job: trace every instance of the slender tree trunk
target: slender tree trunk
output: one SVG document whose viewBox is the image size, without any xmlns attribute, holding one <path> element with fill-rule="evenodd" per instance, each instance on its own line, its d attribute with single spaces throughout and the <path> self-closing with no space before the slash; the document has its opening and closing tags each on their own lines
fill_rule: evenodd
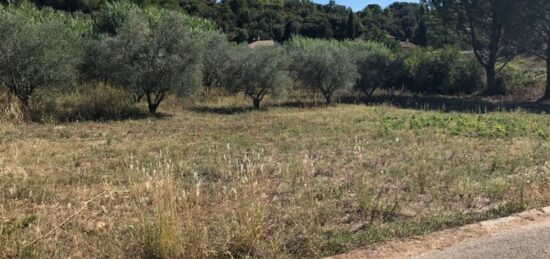
<svg viewBox="0 0 550 259">
<path fill-rule="evenodd" d="M 327 106 L 331 104 L 332 100 L 331 99 L 331 95 L 329 94 L 327 94 L 325 95 L 326 103 Z"/>
<path fill-rule="evenodd" d="M 497 85 L 496 74 L 495 64 L 494 63 L 492 64 L 488 64 L 487 68 L 486 66 L 487 87 L 486 94 L 490 96 L 497 95 L 498 93 Z"/>
<path fill-rule="evenodd" d="M 28 95 L 19 95 L 18 97 L 22 103 L 24 107 L 28 107 L 29 105 L 29 99 L 30 99 Z"/>
<path fill-rule="evenodd" d="M 150 103 L 148 105 L 148 109 L 150 114 L 156 114 L 156 111 L 158 107 L 158 105 Z"/>
<path fill-rule="evenodd" d="M 146 96 L 148 105 L 148 109 L 150 114 L 155 114 L 158 107 L 158 103 L 156 103 L 153 99 L 150 92 L 145 94 Z"/>
</svg>

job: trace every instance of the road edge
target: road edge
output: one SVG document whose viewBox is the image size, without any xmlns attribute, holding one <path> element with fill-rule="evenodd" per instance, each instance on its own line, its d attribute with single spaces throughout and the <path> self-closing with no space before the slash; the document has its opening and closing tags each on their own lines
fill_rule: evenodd
<svg viewBox="0 0 550 259">
<path fill-rule="evenodd" d="M 528 226 L 542 222 L 550 221 L 550 206 L 541 208 L 533 209 L 501 218 L 483 221 L 453 229 L 448 229 L 431 233 L 426 235 L 419 236 L 398 240 L 387 241 L 375 246 L 366 248 L 358 249 L 344 254 L 328 257 L 332 259 L 381 258 L 405 258 L 413 256 L 417 256 L 435 250 L 440 250 L 454 245 L 458 243 L 475 239 L 494 236 L 503 232 Z"/>
</svg>

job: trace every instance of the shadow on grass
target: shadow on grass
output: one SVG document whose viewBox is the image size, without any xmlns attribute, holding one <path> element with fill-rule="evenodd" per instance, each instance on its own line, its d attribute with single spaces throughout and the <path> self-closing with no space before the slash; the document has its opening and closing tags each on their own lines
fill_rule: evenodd
<svg viewBox="0 0 550 259">
<path fill-rule="evenodd" d="M 390 105 L 398 108 L 423 110 L 428 111 L 477 113 L 483 113 L 501 111 L 512 111 L 520 109 L 526 112 L 535 113 L 550 113 L 550 102 L 525 102 L 501 101 L 479 98 L 481 97 L 463 97 L 441 96 L 419 96 L 397 95 L 387 95 L 378 95 L 371 97 L 363 97 L 351 96 L 341 97 L 338 103 L 351 104 L 382 105 Z M 296 109 L 326 107 L 325 102 L 305 101 L 292 101 L 267 105 L 258 110 L 248 106 L 236 107 L 216 107 L 200 106 L 191 108 L 192 111 L 203 113 L 225 114 L 227 115 L 244 113 L 254 111 L 263 111 L 272 107 L 283 108 L 298 108 Z"/>
<path fill-rule="evenodd" d="M 520 109 L 527 112 L 536 113 L 550 113 L 550 103 L 536 102 L 525 102 L 503 101 L 489 100 L 476 97 L 457 97 L 435 96 L 409 96 L 387 95 L 379 95 L 369 98 L 364 98 L 359 101 L 371 105 L 375 105 L 388 104 L 400 108 L 426 110 L 434 110 L 444 112 L 465 112 L 482 113 L 500 111 L 512 111 Z M 359 99 L 352 97 L 342 98 L 343 103 L 357 103 Z"/>
<path fill-rule="evenodd" d="M 259 112 L 269 110 L 269 108 L 278 108 L 299 109 L 308 108 L 327 107 L 327 105 L 322 102 L 306 101 L 303 102 L 299 101 L 294 101 L 290 102 L 276 103 L 262 106 L 259 110 L 251 106 L 227 107 L 217 107 L 199 106 L 191 107 L 190 110 L 195 112 L 202 113 L 210 113 L 224 115 L 231 115 L 259 111 Z"/>
<path fill-rule="evenodd" d="M 149 119 L 160 120 L 169 119 L 173 117 L 172 115 L 165 113 L 158 113 L 152 114 L 136 107 L 124 111 L 124 112 L 116 114 L 111 114 L 107 112 L 88 112 L 84 113 L 76 112 L 72 112 L 52 114 L 32 114 L 30 120 L 39 123 L 62 123 L 85 122 L 111 122 L 133 120 L 138 120 Z"/>
<path fill-rule="evenodd" d="M 205 113 L 212 113 L 216 114 L 229 115 L 245 113 L 253 111 L 260 111 L 265 110 L 265 108 L 257 109 L 256 109 L 252 107 L 215 107 L 201 106 L 197 106 L 195 107 L 191 107 L 190 110 L 194 112 Z"/>
</svg>

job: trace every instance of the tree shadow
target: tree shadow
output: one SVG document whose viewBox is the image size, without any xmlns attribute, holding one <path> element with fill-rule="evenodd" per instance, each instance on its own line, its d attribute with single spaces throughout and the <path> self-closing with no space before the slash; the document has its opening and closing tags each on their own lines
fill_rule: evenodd
<svg viewBox="0 0 550 259">
<path fill-rule="evenodd" d="M 375 95 L 377 96 L 360 98 L 354 97 L 345 97 L 340 100 L 344 103 L 356 103 L 361 102 L 370 105 L 380 105 L 385 104 L 394 106 L 399 108 L 423 110 L 431 110 L 445 112 L 450 112 L 483 113 L 501 111 L 512 111 L 520 109 L 527 112 L 534 113 L 550 113 L 550 103 L 536 102 L 526 102 L 502 101 L 483 99 L 479 97 L 457 97 L 435 96 L 415 96 L 393 95 Z"/>
<path fill-rule="evenodd" d="M 550 103 L 536 102 L 525 102 L 494 100 L 486 99 L 479 97 L 432 96 L 397 95 L 385 94 L 381 94 L 370 97 L 346 96 L 340 97 L 338 103 L 351 104 L 382 105 L 390 105 L 397 108 L 408 109 L 413 109 L 427 111 L 452 112 L 475 113 L 500 112 L 508 112 L 520 109 L 526 112 L 535 113 L 546 113 L 550 114 Z M 202 113 L 211 113 L 225 115 L 231 115 L 259 111 L 265 111 L 274 108 L 303 109 L 328 107 L 325 103 L 321 101 L 307 100 L 309 101 L 293 101 L 268 104 L 259 109 L 249 106 L 223 107 L 196 106 L 189 109 L 192 111 Z"/>
<path fill-rule="evenodd" d="M 225 107 L 196 106 L 189 108 L 191 111 L 201 113 L 211 113 L 225 115 L 232 115 L 245 113 L 252 112 L 260 112 L 269 110 L 271 108 L 301 109 L 308 108 L 327 107 L 327 105 L 322 102 L 308 101 L 290 101 L 288 102 L 274 103 L 266 104 L 259 109 L 257 109 L 251 106 Z"/>
<path fill-rule="evenodd" d="M 265 110 L 265 108 L 257 109 L 253 107 L 216 107 L 200 106 L 196 106 L 190 108 L 191 111 L 201 113 L 210 113 L 226 115 L 231 115 L 245 113 L 255 111 L 260 111 Z"/>
<path fill-rule="evenodd" d="M 91 113 L 82 114 L 78 113 L 69 113 L 55 114 L 54 117 L 45 117 L 47 118 L 51 118 L 53 122 L 60 123 L 89 122 L 112 122 L 134 120 L 140 120 L 149 119 L 160 120 L 171 119 L 173 115 L 165 113 L 156 112 L 155 115 L 137 108 L 133 108 L 135 109 L 130 109 L 121 114 Z M 52 121 L 44 120 L 44 116 L 35 115 L 30 118 L 31 121 L 41 123 L 47 123 Z"/>
</svg>

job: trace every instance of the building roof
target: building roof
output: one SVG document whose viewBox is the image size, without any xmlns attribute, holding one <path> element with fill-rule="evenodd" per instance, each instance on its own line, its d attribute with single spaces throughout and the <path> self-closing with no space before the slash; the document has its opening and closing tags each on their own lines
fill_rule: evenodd
<svg viewBox="0 0 550 259">
<path fill-rule="evenodd" d="M 417 48 L 417 45 L 414 44 L 408 41 L 403 41 L 399 43 L 400 47 L 403 49 L 412 50 Z"/>
<path fill-rule="evenodd" d="M 251 48 L 255 48 L 261 46 L 274 46 L 275 44 L 276 43 L 272 40 L 259 40 L 249 44 L 248 46 Z"/>
</svg>

